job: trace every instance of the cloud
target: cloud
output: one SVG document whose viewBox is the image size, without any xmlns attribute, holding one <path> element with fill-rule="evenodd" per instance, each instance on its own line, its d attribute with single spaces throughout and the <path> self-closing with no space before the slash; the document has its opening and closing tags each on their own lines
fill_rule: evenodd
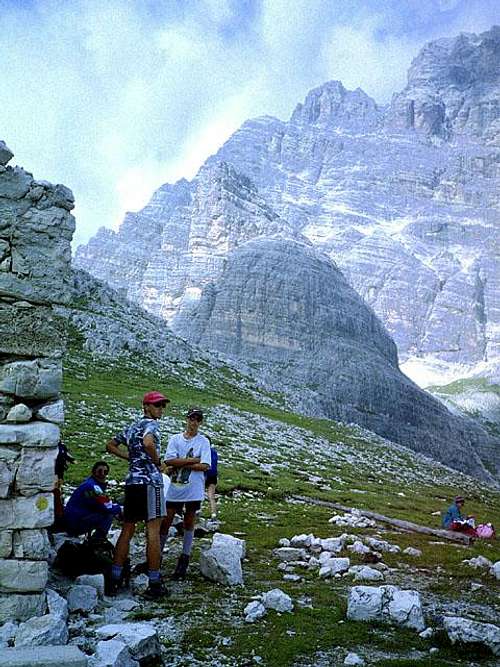
<svg viewBox="0 0 500 667">
<path fill-rule="evenodd" d="M 403 86 L 408 63 L 427 39 L 468 30 L 485 30 L 493 21 L 495 7 L 489 0 L 415 1 L 318 0 L 143 0 L 24 0 L 0 0 L 3 33 L 0 42 L 2 109 L 0 135 L 15 152 L 15 160 L 39 177 L 66 184 L 76 192 L 77 243 L 87 240 L 100 225 L 115 226 L 127 210 L 143 206 L 157 186 L 184 176 L 192 177 L 200 165 L 248 118 L 267 113 L 286 119 L 310 89 L 332 78 L 341 79 L 348 88 L 362 87 L 379 101 L 386 101 L 394 90 Z"/>
</svg>

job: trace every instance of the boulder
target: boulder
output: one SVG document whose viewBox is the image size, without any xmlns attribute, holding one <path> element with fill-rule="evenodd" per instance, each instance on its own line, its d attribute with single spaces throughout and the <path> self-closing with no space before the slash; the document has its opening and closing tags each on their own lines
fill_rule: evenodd
<svg viewBox="0 0 500 667">
<path fill-rule="evenodd" d="M 14 154 L 13 153 L 8 147 L 3 140 L 0 140 L 0 165 L 6 165 L 12 158 Z"/>
<path fill-rule="evenodd" d="M 8 394 L 27 399 L 42 400 L 57 397 L 62 385 L 62 368 L 60 360 L 38 359 L 31 361 L 19 361 L 8 363 L 0 367 L 0 391 Z"/>
<path fill-rule="evenodd" d="M 0 649 L 8 647 L 9 642 L 13 641 L 18 628 L 18 624 L 12 621 L 8 621 L 0 627 Z"/>
<path fill-rule="evenodd" d="M 87 667 L 139 667 L 139 662 L 133 658 L 127 645 L 123 642 L 116 639 L 98 641 L 95 653 L 90 659 Z"/>
<path fill-rule="evenodd" d="M 343 546 L 343 540 L 340 538 L 326 538 L 321 540 L 321 548 L 325 551 L 334 553 L 338 553 L 342 550 Z"/>
<path fill-rule="evenodd" d="M 66 599 L 65 599 L 55 591 L 51 589 L 47 589 L 46 593 L 47 597 L 47 604 L 49 613 L 54 616 L 58 616 L 65 622 L 67 621 L 69 613 L 68 610 L 68 603 Z"/>
<path fill-rule="evenodd" d="M 22 403 L 18 403 L 11 408 L 8 413 L 6 419 L 7 422 L 20 423 L 26 423 L 30 421 L 33 415 L 32 411 L 29 407 Z"/>
<path fill-rule="evenodd" d="M 33 561 L 9 559 L 0 560 L 0 592 L 5 593 L 17 592 L 24 593 L 43 591 L 47 583 L 48 571 L 48 564 L 44 561 Z"/>
<path fill-rule="evenodd" d="M 13 531 L 9 530 L 0 530 L 0 558 L 7 558 L 11 555 L 12 551 L 12 547 Z"/>
<path fill-rule="evenodd" d="M 347 546 L 347 550 L 354 552 L 352 553 L 363 554 L 370 553 L 371 549 L 360 541 L 361 540 L 357 540 L 352 544 Z"/>
<path fill-rule="evenodd" d="M 370 587 L 366 586 L 355 586 L 349 590 L 347 615 L 348 619 L 366 621 L 373 620 L 388 623 L 394 623 L 403 627 L 421 631 L 425 628 L 420 598 L 418 592 L 410 590 L 401 590 L 393 586 Z"/>
<path fill-rule="evenodd" d="M 302 533 L 301 535 L 297 535 L 292 537 L 290 541 L 290 546 L 297 548 L 309 548 L 314 537 L 312 534 L 307 535 Z"/>
<path fill-rule="evenodd" d="M 15 646 L 54 645 L 66 644 L 68 640 L 68 628 L 61 616 L 52 614 L 45 614 L 47 615 L 32 618 L 25 622 L 20 624 L 15 640 Z"/>
<path fill-rule="evenodd" d="M 498 580 L 500 580 L 500 561 L 496 561 L 490 568 L 489 573 L 493 576 Z"/>
<path fill-rule="evenodd" d="M 243 585 L 243 574 L 241 565 L 242 549 L 241 545 L 231 541 L 224 541 L 212 546 L 208 549 L 202 550 L 200 554 L 200 572 L 207 578 L 222 584 L 231 586 L 238 585 Z"/>
<path fill-rule="evenodd" d="M 266 615 L 266 607 L 260 602 L 254 600 L 247 605 L 244 610 L 245 622 L 252 623 Z"/>
<path fill-rule="evenodd" d="M 98 594 L 95 587 L 86 585 L 74 585 L 69 590 L 67 596 L 68 608 L 70 612 L 80 612 L 89 613 L 95 610 L 98 603 Z"/>
<path fill-rule="evenodd" d="M 35 594 L 0 594 L 0 623 L 10 620 L 15 620 L 24 621 L 35 616 L 39 616 L 45 613 L 46 607 L 46 597 L 45 593 Z"/>
<path fill-rule="evenodd" d="M 240 539 L 228 534 L 214 533 L 212 541 L 212 546 L 225 548 L 237 551 L 241 560 L 246 557 L 246 545 L 245 540 Z"/>
<path fill-rule="evenodd" d="M 481 556 L 474 557 L 468 560 L 461 561 L 466 564 L 475 569 L 491 569 L 492 565 L 493 565 L 491 561 L 485 557 Z"/>
<path fill-rule="evenodd" d="M 53 507 L 54 503 L 52 493 L 41 493 L 27 497 L 22 496 L 0 500 L 0 524 L 3 528 L 12 529 L 21 529 L 44 528 L 51 525 L 54 519 L 54 512 Z"/>
<path fill-rule="evenodd" d="M 408 547 L 403 550 L 403 554 L 405 554 L 414 557 L 420 557 L 422 554 L 421 550 L 414 548 L 410 546 L 411 547 Z"/>
<path fill-rule="evenodd" d="M 262 603 L 266 609 L 272 609 L 278 612 L 293 612 L 293 602 L 291 598 L 280 589 L 276 588 L 263 594 L 262 599 Z"/>
<path fill-rule="evenodd" d="M 354 579 L 356 581 L 383 581 L 384 577 L 383 573 L 376 569 L 366 566 L 364 566 L 356 571 Z"/>
<path fill-rule="evenodd" d="M 160 655 L 160 645 L 158 635 L 154 625 L 147 623 L 123 623 L 121 624 L 113 624 L 102 626 L 95 631 L 98 637 L 105 639 L 115 639 L 126 644 L 133 658 L 139 661 L 147 658 L 151 658 Z"/>
<path fill-rule="evenodd" d="M 346 665 L 365 665 L 365 662 L 363 658 L 357 654 L 353 652 L 349 652 L 345 658 L 343 664 Z"/>
<path fill-rule="evenodd" d="M 24 424 L 4 424 L 0 425 L 0 444 L 5 445 L 21 445 L 27 448 L 57 448 L 60 437 L 60 430 L 56 425 L 48 423 L 38 422 L 32 422 Z"/>
<path fill-rule="evenodd" d="M 71 646 L 41 646 L 4 649 L 1 656 L 2 660 L 2 667 L 87 667 L 88 662 L 85 654 L 81 652 L 77 646 Z"/>
<path fill-rule="evenodd" d="M 398 545 L 394 545 L 384 540 L 377 539 L 377 538 L 368 537 L 364 539 L 367 544 L 374 549 L 381 552 L 397 553 L 401 551 L 401 549 Z"/>
<path fill-rule="evenodd" d="M 34 560 L 46 560 L 50 552 L 50 543 L 46 529 L 29 529 L 14 531 L 13 536 L 13 549 L 15 558 L 22 558 Z"/>
<path fill-rule="evenodd" d="M 273 550 L 273 554 L 278 558 L 283 561 L 287 561 L 288 562 L 300 560 L 305 560 L 307 556 L 307 553 L 305 549 L 301 548 L 286 547 L 282 547 Z"/>
<path fill-rule="evenodd" d="M 16 487 L 19 493 L 25 496 L 33 495 L 41 491 L 48 491 L 53 489 L 53 475 L 55 460 L 58 452 L 57 448 L 37 448 L 31 447 L 27 448 L 23 447 L 16 477 Z"/>
<path fill-rule="evenodd" d="M 460 617 L 444 617 L 444 628 L 453 644 L 458 642 L 465 644 L 482 644 L 488 647 L 495 656 L 500 656 L 500 628 L 492 624 L 479 622 Z"/>
<path fill-rule="evenodd" d="M 141 574 L 131 580 L 131 588 L 134 594 L 139 595 L 143 594 L 147 590 L 149 586 L 149 579 L 147 574 Z"/>
</svg>

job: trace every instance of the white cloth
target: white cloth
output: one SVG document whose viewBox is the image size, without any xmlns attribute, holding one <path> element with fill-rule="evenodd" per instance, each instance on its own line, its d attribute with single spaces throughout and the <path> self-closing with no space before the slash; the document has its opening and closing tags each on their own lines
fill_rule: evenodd
<svg viewBox="0 0 500 667">
<path fill-rule="evenodd" d="M 177 502 L 203 501 L 205 491 L 205 476 L 203 471 L 197 471 L 187 468 L 176 468 L 171 477 L 171 482 L 166 495 L 166 501 Z M 211 465 L 210 445 L 208 439 L 200 433 L 191 438 L 186 438 L 183 433 L 172 436 L 169 440 L 164 459 L 168 465 L 169 459 L 199 457 L 201 463 Z"/>
</svg>

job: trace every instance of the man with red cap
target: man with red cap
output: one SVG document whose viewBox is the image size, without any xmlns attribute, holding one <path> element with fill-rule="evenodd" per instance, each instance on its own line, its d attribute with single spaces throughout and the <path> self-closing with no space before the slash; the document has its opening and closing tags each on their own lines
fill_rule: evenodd
<svg viewBox="0 0 500 667">
<path fill-rule="evenodd" d="M 160 448 L 161 440 L 158 422 L 170 400 L 158 391 L 150 391 L 143 396 L 143 416 L 116 435 L 106 444 L 108 452 L 128 461 L 129 471 L 125 481 L 125 500 L 123 514 L 124 520 L 122 530 L 116 545 L 114 561 L 112 568 L 112 593 L 116 593 L 121 583 L 124 565 L 128 557 L 130 542 L 135 532 L 137 522 L 144 521 L 146 525 L 147 555 L 149 587 L 145 595 L 155 599 L 166 594 L 160 578 L 160 551 L 159 532 L 162 518 L 165 514 L 165 503 L 163 487 L 163 478 L 161 472 Z"/>
</svg>

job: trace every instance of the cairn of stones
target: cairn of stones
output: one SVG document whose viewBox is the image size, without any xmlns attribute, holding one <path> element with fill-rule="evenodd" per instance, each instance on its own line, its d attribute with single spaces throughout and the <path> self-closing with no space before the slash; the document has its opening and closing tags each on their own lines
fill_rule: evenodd
<svg viewBox="0 0 500 667">
<path fill-rule="evenodd" d="M 74 197 L 68 188 L 35 179 L 20 167 L 6 166 L 14 154 L 0 140 L 0 624 L 8 620 L 23 620 L 46 613 L 45 589 L 48 575 L 49 543 L 47 529 L 53 522 L 54 465 L 64 414 L 60 395 L 62 380 L 62 358 L 65 342 L 64 322 L 54 311 L 54 304 L 67 304 L 71 297 L 70 280 L 71 240 L 75 225 L 73 216 L 69 212 L 74 206 Z"/>
</svg>

